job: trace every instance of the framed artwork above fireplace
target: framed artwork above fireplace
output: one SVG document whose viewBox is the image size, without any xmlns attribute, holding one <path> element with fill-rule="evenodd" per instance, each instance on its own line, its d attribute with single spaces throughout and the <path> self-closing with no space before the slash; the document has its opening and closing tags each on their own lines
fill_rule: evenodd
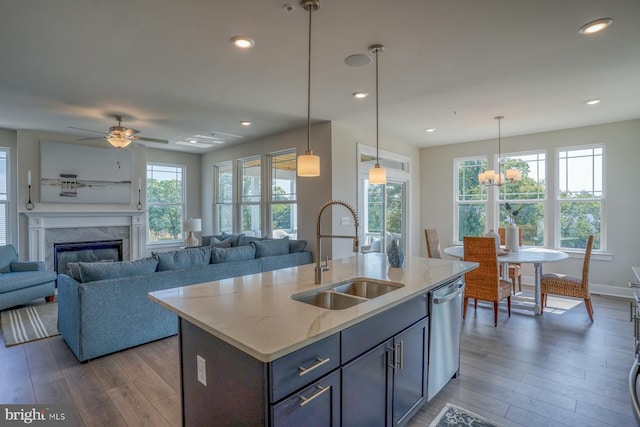
<svg viewBox="0 0 640 427">
<path fill-rule="evenodd" d="M 69 144 L 53 142 L 40 141 L 40 202 L 45 203 L 91 203 L 130 204 L 132 199 L 132 164 L 130 151 L 123 149 L 101 148 L 78 144 Z"/>
</svg>

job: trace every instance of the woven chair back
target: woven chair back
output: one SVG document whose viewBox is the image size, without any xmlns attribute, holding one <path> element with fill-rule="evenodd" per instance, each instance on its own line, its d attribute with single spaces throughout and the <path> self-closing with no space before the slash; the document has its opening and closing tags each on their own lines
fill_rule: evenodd
<svg viewBox="0 0 640 427">
<path fill-rule="evenodd" d="M 464 236 L 464 261 L 475 262 L 480 263 L 479 267 L 465 274 L 465 282 L 466 284 L 465 297 L 491 301 L 499 301 L 499 273 L 495 241 L 493 237 L 476 237 Z"/>
<path fill-rule="evenodd" d="M 425 235 L 427 248 L 428 258 L 441 258 L 440 246 L 438 237 L 437 230 L 433 228 L 425 228 Z"/>
</svg>

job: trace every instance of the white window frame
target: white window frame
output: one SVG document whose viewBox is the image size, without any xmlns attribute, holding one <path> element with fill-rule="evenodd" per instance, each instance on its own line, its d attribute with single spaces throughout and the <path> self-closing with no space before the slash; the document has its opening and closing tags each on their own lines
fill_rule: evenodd
<svg viewBox="0 0 640 427">
<path fill-rule="evenodd" d="M 213 165 L 213 174 L 214 178 L 213 193 L 213 231 L 217 234 L 221 233 L 222 231 L 219 226 L 219 221 L 220 221 L 218 208 L 221 206 L 229 206 L 231 209 L 231 234 L 236 228 L 235 212 L 237 208 L 235 207 L 236 187 L 237 185 L 234 170 L 234 161 L 226 161 Z M 227 203 L 219 203 L 220 189 L 220 170 L 223 168 L 229 168 L 231 177 L 231 200 Z"/>
<path fill-rule="evenodd" d="M 266 171 L 266 176 L 265 183 L 268 190 L 266 194 L 268 195 L 265 212 L 266 223 L 264 224 L 263 229 L 267 235 L 273 236 L 273 227 L 272 208 L 276 205 L 295 205 L 294 217 L 292 220 L 296 234 L 292 239 L 297 237 L 298 221 L 297 215 L 298 199 L 297 195 L 298 189 L 297 176 L 295 176 L 296 169 L 294 168 L 295 193 L 292 194 L 292 199 L 288 200 L 279 200 L 275 201 L 273 197 L 273 160 L 275 157 L 292 154 L 295 162 L 297 163 L 296 148 L 269 153 L 267 154 Z"/>
<path fill-rule="evenodd" d="M 184 232 L 181 232 L 181 238 L 168 240 L 152 241 L 150 239 L 149 213 L 152 206 L 163 206 L 168 205 L 175 206 L 179 206 L 181 210 L 181 218 L 180 223 L 182 224 L 185 218 L 186 206 L 186 175 L 187 177 L 186 165 L 182 164 L 178 164 L 155 162 L 147 162 L 146 165 L 145 183 L 147 198 L 146 202 L 147 204 L 146 227 L 147 237 L 147 246 L 156 246 L 169 245 L 173 246 L 177 243 L 182 241 L 185 237 Z M 180 169 L 181 175 L 182 191 L 181 191 L 181 204 L 162 204 L 149 202 L 148 195 L 148 190 L 147 183 L 149 170 L 149 166 L 154 166 Z"/>
<path fill-rule="evenodd" d="M 260 229 L 257 237 L 262 237 L 265 232 L 265 177 L 265 172 L 264 168 L 265 162 L 264 156 L 260 155 L 254 155 L 235 160 L 236 166 L 236 207 L 234 216 L 236 220 L 234 230 L 239 233 L 247 233 L 247 231 L 242 229 L 242 214 L 243 206 L 257 206 L 260 214 L 260 218 L 259 225 Z M 260 160 L 260 197 L 258 202 L 243 202 L 243 163 L 254 160 Z"/>
<path fill-rule="evenodd" d="M 12 227 L 10 226 L 11 222 L 11 208 L 13 201 L 11 187 L 11 152 L 9 147 L 0 147 L 0 152 L 5 153 L 5 158 L 6 164 L 4 180 L 5 180 L 6 191 L 4 200 L 0 197 L 0 209 L 4 210 L 4 220 L 5 218 L 4 228 L 0 230 L 0 244 L 11 244 L 13 237 L 11 233 Z M 1 239 L 4 235 L 4 241 Z"/>
<path fill-rule="evenodd" d="M 460 202 L 458 197 L 459 183 L 459 174 L 458 165 L 460 162 L 473 161 L 484 161 L 488 164 L 488 156 L 472 156 L 468 157 L 453 158 L 453 171 L 454 175 L 453 180 L 453 216 L 454 220 L 453 227 L 453 242 L 457 244 L 463 244 L 458 238 L 460 231 L 459 205 L 464 204 L 464 205 L 473 204 L 485 204 L 486 220 L 485 229 L 494 228 L 490 223 L 490 219 L 492 215 L 490 211 L 492 204 L 490 200 L 495 199 L 493 192 L 486 188 L 484 194 L 484 200 L 468 201 Z"/>
</svg>

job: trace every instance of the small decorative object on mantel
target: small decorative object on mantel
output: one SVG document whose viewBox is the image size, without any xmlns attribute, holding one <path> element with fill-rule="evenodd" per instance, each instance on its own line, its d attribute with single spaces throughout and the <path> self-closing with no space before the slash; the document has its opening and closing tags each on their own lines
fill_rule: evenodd
<svg viewBox="0 0 640 427">
<path fill-rule="evenodd" d="M 31 171 L 28 171 L 28 180 L 27 178 L 28 184 L 28 200 L 26 204 L 25 203 L 25 207 L 27 210 L 31 210 L 34 209 L 34 204 L 31 200 Z"/>
<path fill-rule="evenodd" d="M 397 239 L 393 239 L 391 244 L 387 252 L 389 264 L 393 267 L 398 268 L 402 266 L 404 260 L 404 256 L 403 252 L 399 246 L 398 247 Z"/>
<path fill-rule="evenodd" d="M 510 224 L 505 231 L 505 248 L 512 252 L 519 252 L 519 231 L 517 225 L 515 224 L 515 220 L 521 208 L 519 209 L 514 209 L 508 201 L 505 205 L 506 210 L 510 220 Z"/>
<path fill-rule="evenodd" d="M 138 203 L 136 206 L 138 210 L 142 210 L 143 206 L 141 203 L 141 180 L 139 177 L 138 188 Z"/>
</svg>

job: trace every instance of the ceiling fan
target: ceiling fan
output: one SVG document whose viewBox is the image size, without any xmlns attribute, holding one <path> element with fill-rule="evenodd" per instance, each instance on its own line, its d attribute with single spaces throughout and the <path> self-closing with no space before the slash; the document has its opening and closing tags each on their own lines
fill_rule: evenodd
<svg viewBox="0 0 640 427">
<path fill-rule="evenodd" d="M 139 140 L 140 141 L 145 141 L 168 144 L 169 140 L 139 136 L 135 135 L 140 132 L 138 130 L 121 126 L 122 122 L 126 119 L 121 115 L 113 115 L 118 122 L 118 125 L 110 127 L 108 133 L 87 129 L 70 126 L 71 129 L 81 130 L 90 132 L 99 133 L 104 135 L 100 137 L 79 139 L 80 140 L 85 140 L 101 138 L 105 137 L 111 145 L 117 148 L 123 148 L 129 145 L 133 141 Z"/>
</svg>

